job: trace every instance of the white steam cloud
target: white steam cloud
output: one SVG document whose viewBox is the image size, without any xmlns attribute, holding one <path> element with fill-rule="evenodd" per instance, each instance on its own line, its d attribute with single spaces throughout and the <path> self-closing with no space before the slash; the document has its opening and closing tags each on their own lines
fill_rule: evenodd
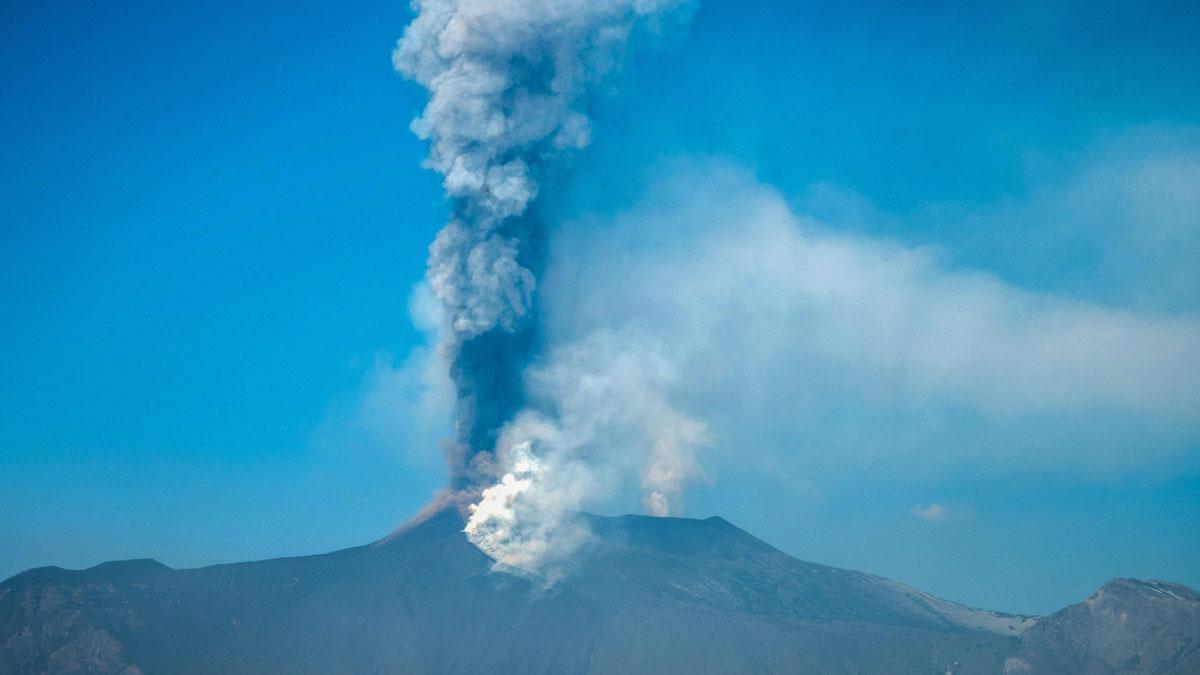
<svg viewBox="0 0 1200 675">
<path fill-rule="evenodd" d="M 554 350 L 545 364 L 531 368 L 527 378 L 533 404 L 503 428 L 491 472 L 495 484 L 483 490 L 481 502 L 471 506 L 467 532 L 472 540 L 501 563 L 550 574 L 587 537 L 574 518 L 574 513 L 611 495 L 632 475 L 640 476 L 643 506 L 652 515 L 663 516 L 678 512 L 684 484 L 705 475 L 697 452 L 711 441 L 705 424 L 674 408 L 666 395 L 679 379 L 674 367 L 652 343 L 633 335 L 600 331 L 581 341 Z"/>
<path fill-rule="evenodd" d="M 527 212 L 537 193 L 543 167 L 560 154 L 589 145 L 592 130 L 585 109 L 588 90 L 618 66 L 635 27 L 689 0 L 413 0 L 415 16 L 392 55 L 396 69 L 429 90 L 429 103 L 411 129 L 432 144 L 428 166 L 444 175 L 444 189 L 454 204 L 453 215 L 430 248 L 427 281 L 446 312 L 439 352 L 447 361 L 457 396 L 455 443 L 449 449 L 452 489 L 483 492 L 473 506 L 467 532 L 471 540 L 500 563 L 545 572 L 554 551 L 566 551 L 579 539 L 568 515 L 610 478 L 597 467 L 617 464 L 616 460 L 592 461 L 597 454 L 625 455 L 644 444 L 648 448 L 642 474 L 647 510 L 665 515 L 679 499 L 682 482 L 699 471 L 692 449 L 706 439 L 703 425 L 671 409 L 655 388 L 664 374 L 639 351 L 635 362 L 617 352 L 598 369 L 578 358 L 573 351 L 596 349 L 598 341 L 554 353 L 546 364 L 524 377 L 539 332 L 532 328 L 538 272 L 543 262 L 532 244 L 541 224 Z M 616 431 L 636 425 L 639 431 L 622 439 Z"/>
<path fill-rule="evenodd" d="M 941 523 L 947 521 L 950 516 L 950 509 L 941 503 L 934 502 L 926 504 L 916 504 L 910 509 L 910 513 L 917 518 L 923 521 L 933 523 Z"/>
<path fill-rule="evenodd" d="M 631 331 L 651 338 L 678 377 L 664 387 L 663 396 L 682 409 L 703 411 L 715 442 L 705 459 L 711 470 L 793 482 L 842 480 L 866 472 L 895 479 L 922 480 L 967 467 L 1003 472 L 1049 470 L 1102 476 L 1132 471 L 1150 474 L 1188 470 L 1200 465 L 1200 313 L 1136 311 L 1083 301 L 1062 293 L 1023 289 L 985 272 L 958 267 L 936 250 L 855 234 L 839 223 L 824 223 L 795 213 L 785 197 L 736 168 L 695 159 L 665 171 L 667 177 L 651 185 L 643 204 L 619 216 L 558 227 L 546 275 L 544 331 L 549 344 L 571 344 L 599 330 Z M 762 477 L 764 466 L 773 466 L 774 477 Z"/>
</svg>

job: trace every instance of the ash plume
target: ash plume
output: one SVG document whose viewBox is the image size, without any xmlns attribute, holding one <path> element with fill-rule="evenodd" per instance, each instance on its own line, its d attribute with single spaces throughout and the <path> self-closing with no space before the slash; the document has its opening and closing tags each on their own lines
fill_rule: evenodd
<svg viewBox="0 0 1200 675">
<path fill-rule="evenodd" d="M 558 157 L 589 145 L 592 127 L 585 111 L 589 90 L 619 65 L 633 32 L 641 25 L 652 27 L 668 12 L 686 6 L 690 0 L 413 0 L 415 17 L 404 33 L 392 57 L 397 70 L 429 90 L 429 102 L 411 129 L 431 144 L 427 166 L 443 174 L 445 191 L 452 204 L 452 215 L 430 248 L 427 280 L 445 313 L 438 346 L 456 388 L 457 405 L 454 438 L 448 450 L 452 489 L 470 494 L 486 489 L 501 490 L 535 465 L 539 471 L 568 471 L 555 465 L 573 444 L 560 439 L 572 426 L 543 417 L 541 426 L 558 428 L 557 443 L 539 434 L 515 442 L 537 413 L 524 410 L 530 402 L 525 386 L 525 370 L 538 353 L 537 282 L 544 261 L 535 243 L 543 226 L 532 206 L 547 166 Z M 681 472 L 666 457 L 677 442 L 670 441 L 654 452 L 659 458 L 643 479 L 654 495 L 648 499 L 656 513 L 667 509 L 674 476 Z M 477 526 L 481 519 L 494 524 L 515 516 L 510 512 L 485 519 L 492 501 L 474 505 L 472 540 L 501 561 L 506 557 L 495 529 Z M 507 557 L 526 568 L 536 566 L 533 558 Z M 556 491 L 572 489 L 556 481 L 538 483 Z"/>
</svg>

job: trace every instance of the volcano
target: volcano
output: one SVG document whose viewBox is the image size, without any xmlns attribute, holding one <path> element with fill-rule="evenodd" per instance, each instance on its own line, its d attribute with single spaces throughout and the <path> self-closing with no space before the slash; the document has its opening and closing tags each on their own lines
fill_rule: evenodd
<svg viewBox="0 0 1200 675">
<path fill-rule="evenodd" d="M 447 508 L 372 544 L 322 555 L 176 570 L 151 560 L 113 562 L 77 572 L 51 567 L 29 570 L 0 584 L 0 673 L 566 673 L 904 672 L 909 673 L 1088 672 L 1200 672 L 1200 593 L 1176 584 L 1115 579 L 1082 603 L 1046 617 L 1018 616 L 965 607 L 881 577 L 796 560 L 721 519 L 582 516 L 596 536 L 577 556 L 572 571 L 552 586 L 525 575 L 496 570 L 492 560 L 466 540 L 459 512 Z"/>
</svg>

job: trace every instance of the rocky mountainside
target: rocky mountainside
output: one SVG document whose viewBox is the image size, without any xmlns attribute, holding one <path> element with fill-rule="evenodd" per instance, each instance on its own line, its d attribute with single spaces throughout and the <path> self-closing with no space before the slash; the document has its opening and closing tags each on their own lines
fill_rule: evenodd
<svg viewBox="0 0 1200 675">
<path fill-rule="evenodd" d="M 0 583 L 0 674 L 58 672 L 133 673 L 518 673 L 955 672 L 1196 672 L 1200 649 L 1200 601 L 1191 589 L 1159 582 L 1113 581 L 1084 602 L 1040 620 L 968 608 L 876 576 L 797 561 L 722 520 L 586 516 L 596 537 L 569 576 L 550 587 L 524 577 L 492 570 L 492 561 L 465 539 L 458 513 L 448 509 L 375 544 L 321 555 L 177 571 L 150 560 L 109 563 L 81 572 L 41 567 Z"/>
<path fill-rule="evenodd" d="M 1111 673 L 1118 672 L 1200 673 L 1200 593 L 1181 585 L 1158 581 L 1145 582 L 1131 579 L 1115 579 L 1106 584 L 1083 602 L 1066 608 L 1042 619 L 1022 634 L 1023 650 L 1009 665 L 1013 669 L 1047 672 Z"/>
</svg>

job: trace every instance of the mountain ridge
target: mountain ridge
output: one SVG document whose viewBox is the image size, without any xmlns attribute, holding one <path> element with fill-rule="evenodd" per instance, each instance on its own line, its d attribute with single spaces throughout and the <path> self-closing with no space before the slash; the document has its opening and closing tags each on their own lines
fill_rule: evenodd
<svg viewBox="0 0 1200 675">
<path fill-rule="evenodd" d="M 959 605 L 883 577 L 796 560 L 721 518 L 695 519 L 581 515 L 595 535 L 566 577 L 552 585 L 494 569 L 493 561 L 466 539 L 460 514 L 444 508 L 373 543 L 323 554 L 176 570 L 151 560 L 115 561 L 84 570 L 36 567 L 0 583 L 0 674 L 43 672 L 151 673 L 166 672 L 927 672 L 1167 672 L 1200 656 L 1200 594 L 1177 584 L 1114 579 L 1086 600 L 1043 618 L 1006 614 Z"/>
</svg>

